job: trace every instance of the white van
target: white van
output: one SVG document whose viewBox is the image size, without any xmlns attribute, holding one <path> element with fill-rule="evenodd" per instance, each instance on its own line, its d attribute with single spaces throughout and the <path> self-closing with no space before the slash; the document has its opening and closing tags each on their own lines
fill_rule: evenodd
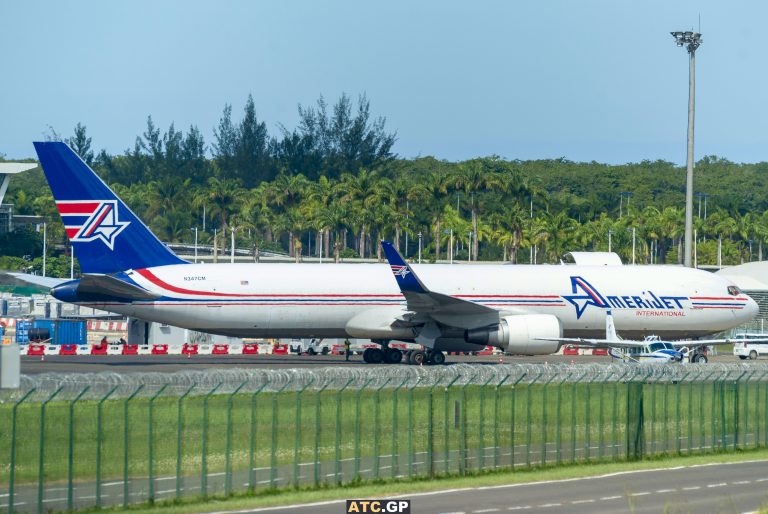
<svg viewBox="0 0 768 514">
<path fill-rule="evenodd" d="M 743 360 L 748 358 L 755 361 L 760 355 L 768 355 L 768 334 L 754 333 L 744 333 L 735 335 L 733 339 L 734 341 L 733 354 Z M 757 339 L 760 342 L 752 342 Z"/>
</svg>

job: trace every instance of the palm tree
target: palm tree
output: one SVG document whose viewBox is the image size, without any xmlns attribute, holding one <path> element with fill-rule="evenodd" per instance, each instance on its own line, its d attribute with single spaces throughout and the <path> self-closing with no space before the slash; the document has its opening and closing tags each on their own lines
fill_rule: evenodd
<svg viewBox="0 0 768 514">
<path fill-rule="evenodd" d="M 462 163 L 453 170 L 449 177 L 448 184 L 456 190 L 462 190 L 466 197 L 472 197 L 470 205 L 471 213 L 472 230 L 474 234 L 478 234 L 478 202 L 474 200 L 475 193 L 497 187 L 501 188 L 505 185 L 505 181 L 501 176 L 490 169 L 486 169 L 484 160 L 476 160 L 478 159 Z M 477 256 L 479 244 L 477 238 L 473 242 L 473 258 L 477 261 Z"/>
</svg>

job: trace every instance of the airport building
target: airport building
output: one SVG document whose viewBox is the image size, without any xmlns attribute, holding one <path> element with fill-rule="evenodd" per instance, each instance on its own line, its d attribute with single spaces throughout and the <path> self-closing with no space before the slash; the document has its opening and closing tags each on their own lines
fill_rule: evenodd
<svg viewBox="0 0 768 514">
<path fill-rule="evenodd" d="M 3 204 L 5 195 L 7 191 L 11 176 L 37 167 L 38 163 L 8 162 L 0 163 L 0 234 L 10 233 L 18 227 L 32 224 L 43 223 L 43 218 L 39 216 L 14 215 L 13 204 Z"/>
<path fill-rule="evenodd" d="M 752 322 L 740 328 L 740 330 L 745 329 L 763 332 L 768 331 L 768 261 L 758 261 L 730 267 L 718 271 L 717 274 L 732 281 L 749 296 L 755 300 L 759 307 L 759 314 Z"/>
</svg>

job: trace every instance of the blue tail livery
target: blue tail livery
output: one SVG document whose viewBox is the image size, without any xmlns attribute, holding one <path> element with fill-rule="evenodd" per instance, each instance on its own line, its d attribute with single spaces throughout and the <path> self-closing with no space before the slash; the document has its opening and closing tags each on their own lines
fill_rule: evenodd
<svg viewBox="0 0 768 514">
<path fill-rule="evenodd" d="M 126 270 L 185 263 L 166 247 L 112 191 L 64 142 L 35 142 L 34 145 L 47 180 L 83 273 L 97 273 L 108 274 Z"/>
</svg>

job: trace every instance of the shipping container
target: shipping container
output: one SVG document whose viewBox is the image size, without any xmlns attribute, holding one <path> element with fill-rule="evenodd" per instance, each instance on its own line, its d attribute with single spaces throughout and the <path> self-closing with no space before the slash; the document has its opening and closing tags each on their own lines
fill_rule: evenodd
<svg viewBox="0 0 768 514">
<path fill-rule="evenodd" d="M 29 343 L 29 330 L 32 326 L 32 320 L 18 319 L 16 322 L 15 332 L 17 344 L 25 344 Z"/>
<path fill-rule="evenodd" d="M 17 320 L 16 341 L 20 344 L 25 344 L 30 342 L 30 340 L 48 340 L 49 344 L 59 345 L 62 344 L 73 344 L 78 345 L 87 344 L 86 320 L 67 320 L 59 319 L 55 320 L 47 319 L 37 319 L 35 320 Z"/>
</svg>

